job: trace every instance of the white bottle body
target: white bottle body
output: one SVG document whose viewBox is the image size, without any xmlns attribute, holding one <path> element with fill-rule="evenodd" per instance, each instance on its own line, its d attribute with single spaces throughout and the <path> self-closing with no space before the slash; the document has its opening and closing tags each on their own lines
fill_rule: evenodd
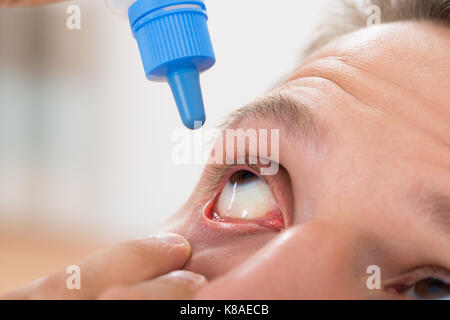
<svg viewBox="0 0 450 320">
<path fill-rule="evenodd" d="M 124 19 L 128 19 L 128 10 L 132 4 L 138 0 L 105 0 L 106 5 L 109 10 L 114 14 L 119 17 Z"/>
</svg>

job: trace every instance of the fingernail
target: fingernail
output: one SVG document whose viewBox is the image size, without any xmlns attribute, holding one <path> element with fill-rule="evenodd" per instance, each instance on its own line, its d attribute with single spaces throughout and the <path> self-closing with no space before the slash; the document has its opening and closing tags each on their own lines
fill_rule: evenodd
<svg viewBox="0 0 450 320">
<path fill-rule="evenodd" d="M 182 270 L 178 270 L 170 273 L 166 276 L 173 278 L 185 280 L 191 282 L 198 284 L 202 283 L 206 283 L 207 281 L 205 277 L 199 274 L 197 274 L 193 272 Z"/>
<path fill-rule="evenodd" d="M 178 234 L 172 233 L 164 233 L 160 234 L 154 235 L 149 238 L 153 239 L 157 239 L 155 240 L 163 242 L 173 245 L 187 245 L 188 242 L 187 241 L 185 238 Z"/>
</svg>

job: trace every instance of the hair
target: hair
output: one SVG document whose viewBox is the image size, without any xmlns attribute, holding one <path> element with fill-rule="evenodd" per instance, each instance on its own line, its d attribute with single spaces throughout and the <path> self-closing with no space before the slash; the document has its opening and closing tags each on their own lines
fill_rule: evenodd
<svg viewBox="0 0 450 320">
<path fill-rule="evenodd" d="M 380 17 L 380 24 L 407 21 L 431 22 L 450 28 L 450 0 L 339 0 L 336 8 L 331 9 L 333 17 L 320 25 L 312 42 L 304 52 L 304 56 L 308 56 L 328 43 L 339 37 L 357 30 L 368 27 L 368 18 L 374 13 L 371 9 L 379 9 Z"/>
</svg>

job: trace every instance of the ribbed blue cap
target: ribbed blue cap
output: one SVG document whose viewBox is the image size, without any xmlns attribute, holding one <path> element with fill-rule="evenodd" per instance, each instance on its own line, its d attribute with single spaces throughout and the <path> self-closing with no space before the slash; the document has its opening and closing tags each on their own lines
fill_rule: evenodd
<svg viewBox="0 0 450 320">
<path fill-rule="evenodd" d="M 205 115 L 202 94 L 199 79 L 199 73 L 212 67 L 215 62 L 215 58 L 210 37 L 207 26 L 207 19 L 206 8 L 203 0 L 138 0 L 129 8 L 129 17 L 131 26 L 139 47 L 146 75 L 149 80 L 156 81 L 169 81 L 182 121 L 188 128 L 197 129 L 198 125 L 194 125 L 194 122 L 205 124 Z"/>
</svg>

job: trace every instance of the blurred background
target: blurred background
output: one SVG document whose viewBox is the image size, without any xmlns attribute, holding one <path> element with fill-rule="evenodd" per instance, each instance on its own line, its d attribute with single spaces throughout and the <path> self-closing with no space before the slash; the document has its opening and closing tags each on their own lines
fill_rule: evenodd
<svg viewBox="0 0 450 320">
<path fill-rule="evenodd" d="M 171 161 L 171 152 L 175 144 L 171 139 L 173 132 L 182 126 L 168 86 L 146 81 L 136 42 L 133 38 L 127 21 L 119 19 L 106 10 L 103 0 L 80 0 L 33 8 L 0 9 L 0 292 L 16 287 L 77 262 L 86 254 L 124 239 L 148 235 L 186 200 L 197 182 L 202 169 L 202 165 L 178 165 Z M 206 128 L 214 128 L 223 121 L 228 113 L 266 92 L 299 62 L 300 55 L 324 9 L 334 0 L 308 1 L 276 0 L 207 0 L 210 30 L 217 59 L 216 66 L 201 76 L 208 120 Z M 66 26 L 68 5 L 77 4 L 81 10 L 81 30 L 69 30 Z"/>
</svg>

